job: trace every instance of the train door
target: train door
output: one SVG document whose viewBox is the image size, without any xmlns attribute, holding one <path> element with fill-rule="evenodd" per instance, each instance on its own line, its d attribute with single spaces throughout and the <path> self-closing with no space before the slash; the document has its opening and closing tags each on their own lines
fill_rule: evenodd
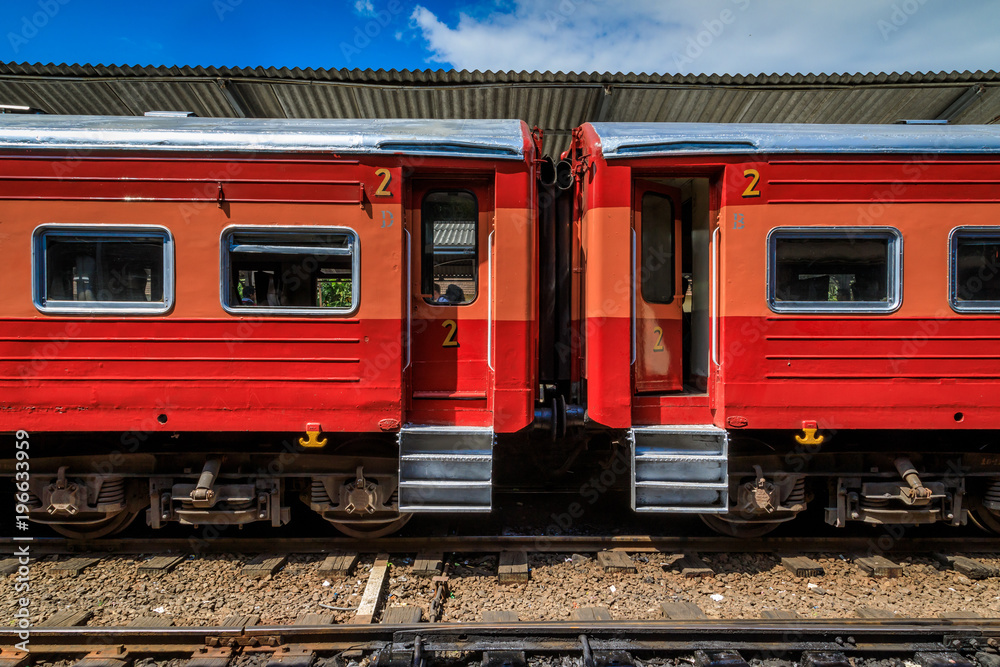
<svg viewBox="0 0 1000 667">
<path fill-rule="evenodd" d="M 633 350 L 635 391 L 640 394 L 682 391 L 684 372 L 682 289 L 680 260 L 681 238 L 681 199 L 680 190 L 650 181 L 636 180 L 634 184 L 633 211 L 633 263 L 634 267 L 633 319 Z"/>
<path fill-rule="evenodd" d="M 489 316 L 490 286 L 488 244 L 493 218 L 492 188 L 486 181 L 415 181 L 411 193 L 412 220 L 411 271 L 411 408 L 418 413 L 414 418 L 431 422 L 445 420 L 463 423 L 457 416 L 460 412 L 486 412 L 489 381 Z M 465 422 L 474 425 L 476 420 L 470 416 Z"/>
</svg>

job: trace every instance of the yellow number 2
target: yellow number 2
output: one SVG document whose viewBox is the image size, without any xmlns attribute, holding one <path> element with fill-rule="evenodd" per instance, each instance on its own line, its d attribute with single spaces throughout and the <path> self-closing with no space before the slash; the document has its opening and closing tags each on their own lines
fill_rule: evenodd
<svg viewBox="0 0 1000 667">
<path fill-rule="evenodd" d="M 663 337 L 663 332 L 661 327 L 654 328 L 654 333 L 657 337 L 655 344 L 654 342 L 653 351 L 656 352 L 661 352 L 665 351 L 662 343 Z"/>
<path fill-rule="evenodd" d="M 754 169 L 748 169 L 744 171 L 744 177 L 751 179 L 751 180 L 745 191 L 743 192 L 742 197 L 746 198 L 753 197 L 759 197 L 761 194 L 760 190 L 756 189 L 760 179 L 760 175 L 758 171 Z"/>
<path fill-rule="evenodd" d="M 385 168 L 380 168 L 375 171 L 376 176 L 381 176 L 383 179 L 373 195 L 381 197 L 386 196 L 392 196 L 392 193 L 387 189 L 391 181 L 391 173 L 389 169 Z"/>
<path fill-rule="evenodd" d="M 455 320 L 449 320 L 442 322 L 442 327 L 449 328 L 449 330 L 441 347 L 460 347 L 456 337 L 457 333 L 457 324 Z"/>
</svg>

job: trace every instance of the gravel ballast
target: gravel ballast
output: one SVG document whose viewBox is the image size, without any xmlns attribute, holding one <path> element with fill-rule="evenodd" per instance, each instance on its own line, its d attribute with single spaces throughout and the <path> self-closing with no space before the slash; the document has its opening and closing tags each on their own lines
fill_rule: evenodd
<svg viewBox="0 0 1000 667">
<path fill-rule="evenodd" d="M 592 554 L 529 554 L 530 579 L 527 583 L 498 584 L 496 555 L 452 556 L 448 590 L 441 621 L 479 622 L 485 610 L 514 611 L 522 621 L 565 620 L 580 607 L 607 607 L 615 619 L 659 619 L 661 602 L 691 601 L 699 606 L 709 618 L 755 619 L 767 610 L 792 611 L 806 618 L 851 618 L 863 606 L 911 617 L 931 618 L 947 612 L 974 611 L 985 617 L 1000 617 L 1000 578 L 974 581 L 922 555 L 893 560 L 902 565 L 902 577 L 878 580 L 864 574 L 848 559 L 827 554 L 809 554 L 826 569 L 822 577 L 798 578 L 781 566 L 779 557 L 768 554 L 700 554 L 716 576 L 688 578 L 672 567 L 673 556 L 659 553 L 631 553 L 637 573 L 605 572 Z M 323 555 L 293 555 L 274 576 L 257 579 L 243 573 L 243 566 L 253 559 L 248 555 L 207 555 L 187 558 L 169 572 L 141 574 L 136 571 L 149 557 L 107 557 L 75 577 L 60 577 L 53 567 L 66 557 L 48 557 L 31 564 L 29 597 L 32 622 L 37 624 L 61 610 L 93 610 L 88 626 L 123 626 L 142 616 L 166 615 L 177 625 L 212 626 L 233 615 L 258 615 L 262 624 L 289 624 L 305 613 L 332 614 L 335 623 L 349 622 L 362 597 L 375 554 L 362 555 L 351 577 L 341 578 L 318 572 Z M 387 606 L 418 605 L 425 619 L 436 589 L 431 578 L 412 574 L 413 556 L 394 556 L 390 560 Z M 15 593 L 16 572 L 6 576 L 1 612 L 11 619 L 23 594 Z M 1000 558 L 979 555 L 980 562 L 1000 568 Z"/>
</svg>

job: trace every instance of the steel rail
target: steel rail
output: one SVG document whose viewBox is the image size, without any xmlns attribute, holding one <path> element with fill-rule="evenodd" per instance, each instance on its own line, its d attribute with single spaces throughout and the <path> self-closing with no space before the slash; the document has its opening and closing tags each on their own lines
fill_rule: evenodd
<svg viewBox="0 0 1000 667">
<path fill-rule="evenodd" d="M 547 553 L 586 552 L 614 549 L 641 552 L 767 553 L 782 552 L 883 554 L 888 553 L 954 552 L 969 553 L 1000 552 L 1000 537 L 964 537 L 958 541 L 953 537 L 919 537 L 892 539 L 886 534 L 877 534 L 870 537 L 787 537 L 747 539 L 724 537 L 667 537 L 644 535 L 593 536 L 491 536 L 387 537 L 375 539 L 357 539 L 342 537 L 283 537 L 276 543 L 273 537 L 202 537 L 196 534 L 188 537 L 76 540 L 53 537 L 35 538 L 31 540 L 0 538 L 0 548 L 9 550 L 28 545 L 33 555 L 53 555 L 88 552 L 124 555 L 159 553 L 258 553 L 274 551 L 277 545 L 282 553 L 324 553 L 332 551 L 411 553 L 432 549 L 439 552 L 488 553 L 504 550 L 522 550 Z"/>
<path fill-rule="evenodd" d="M 321 653 L 351 649 L 411 651 L 418 642 L 423 652 L 516 650 L 537 653 L 581 650 L 581 635 L 585 636 L 592 651 L 621 650 L 636 652 L 688 652 L 700 648 L 780 655 L 787 652 L 836 651 L 858 655 L 927 651 L 933 652 L 975 650 L 996 646 L 1000 633 L 1000 618 L 988 619 L 832 619 L 629 621 L 593 622 L 565 621 L 505 623 L 446 623 L 403 625 L 392 624 L 305 626 L 188 627 L 145 628 L 101 627 L 32 628 L 30 632 L 31 654 L 62 655 L 124 649 L 132 653 L 148 655 L 188 653 L 207 647 L 233 647 L 238 650 L 266 651 L 296 644 Z M 0 648 L 11 648 L 19 641 L 16 629 L 4 628 L 0 630 Z"/>
</svg>

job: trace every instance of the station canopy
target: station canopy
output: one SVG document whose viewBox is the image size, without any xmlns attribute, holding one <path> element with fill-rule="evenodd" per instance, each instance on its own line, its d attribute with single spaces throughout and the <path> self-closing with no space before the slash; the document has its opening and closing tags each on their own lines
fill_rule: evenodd
<svg viewBox="0 0 1000 667">
<path fill-rule="evenodd" d="M 140 115 L 152 111 L 190 112 L 203 117 L 288 118 L 520 118 L 544 131 L 546 153 L 556 155 L 567 147 L 572 129 L 587 121 L 651 121 L 751 123 L 893 123 L 903 121 L 947 121 L 954 124 L 990 124 L 1000 122 L 1000 74 L 995 72 L 725 75 L 645 75 L 614 73 L 499 72 L 197 67 L 173 67 L 0 63 L 0 111 L 98 115 Z"/>
</svg>

